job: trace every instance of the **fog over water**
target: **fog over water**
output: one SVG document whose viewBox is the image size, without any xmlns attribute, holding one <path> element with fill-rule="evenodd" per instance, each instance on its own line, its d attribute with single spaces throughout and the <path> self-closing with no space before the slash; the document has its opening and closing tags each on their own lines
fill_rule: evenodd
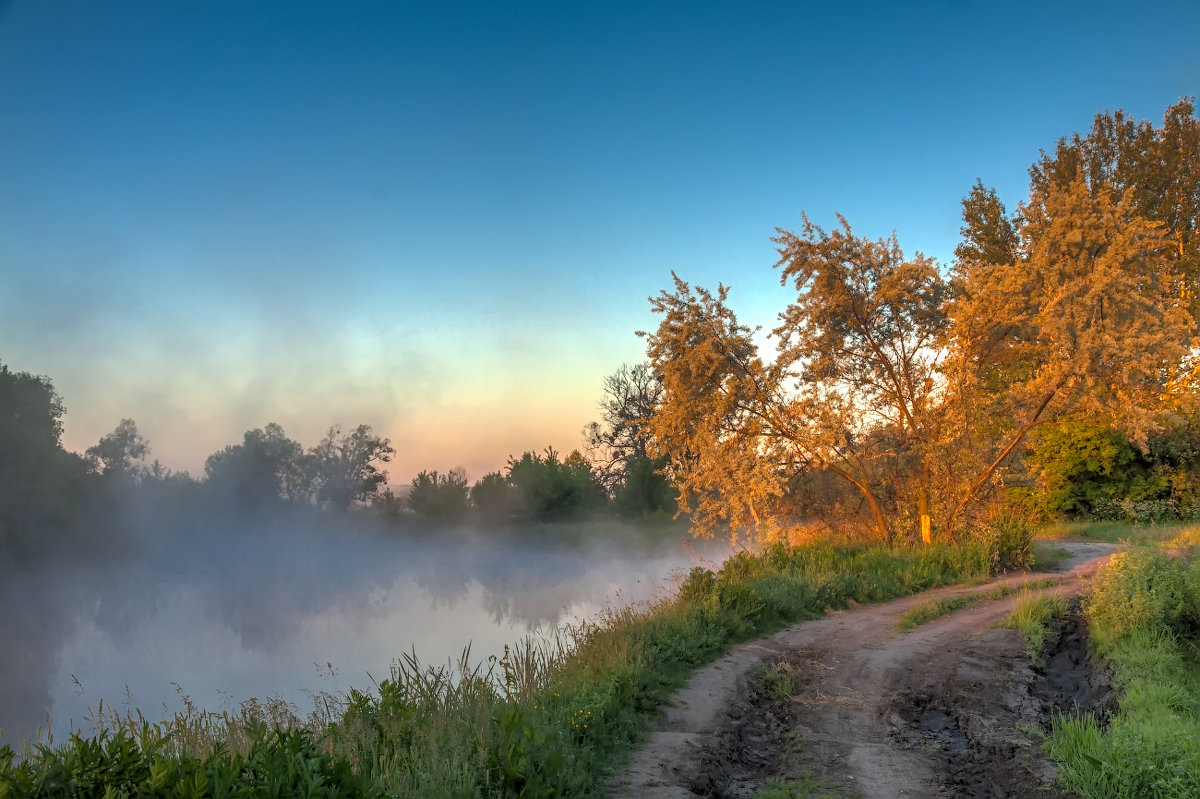
<svg viewBox="0 0 1200 799">
<path fill-rule="evenodd" d="M 206 710 L 235 709 L 242 700 L 277 695 L 308 712 L 313 692 L 372 688 L 401 653 L 414 651 L 422 663 L 436 665 L 455 660 L 469 643 L 473 662 L 500 654 L 505 643 L 596 614 L 608 606 L 651 599 L 671 589 L 672 576 L 689 567 L 719 562 L 728 551 L 711 545 L 700 556 L 673 533 L 650 540 L 612 524 L 560 529 L 550 527 L 526 536 L 488 531 L 399 533 L 349 521 L 300 516 L 210 528 L 203 520 L 168 531 L 144 529 L 124 544 L 32 563 L 0 561 L 0 599 L 7 611 L 0 619 L 0 639 L 8 643 L 0 665 L 0 728 L 10 744 L 30 738 L 49 712 L 56 740 L 73 728 L 91 729 L 85 718 L 101 697 L 108 706 L 140 708 L 152 721 L 181 708 L 179 689 Z"/>
</svg>

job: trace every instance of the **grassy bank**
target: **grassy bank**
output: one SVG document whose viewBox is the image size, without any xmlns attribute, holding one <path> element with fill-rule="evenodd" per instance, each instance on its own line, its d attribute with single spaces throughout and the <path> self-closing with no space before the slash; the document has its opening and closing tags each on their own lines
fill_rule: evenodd
<svg viewBox="0 0 1200 799">
<path fill-rule="evenodd" d="M 1200 649 L 1197 645 L 1200 621 L 1200 534 L 1194 528 L 1167 528 L 1142 537 L 1143 546 L 1114 555 L 1108 566 L 1097 576 L 1084 598 L 1084 608 L 1094 649 L 1110 669 L 1120 705 L 1106 725 L 1091 715 L 1056 718 L 1047 751 L 1059 762 L 1063 784 L 1087 799 L 1106 797 L 1163 797 L 1200 796 Z"/>
<path fill-rule="evenodd" d="M 995 555 L 980 544 L 895 549 L 846 545 L 775 546 L 757 554 L 739 553 L 715 572 L 693 568 L 673 597 L 648 607 L 616 609 L 593 621 L 561 630 L 555 638 L 523 641 L 498 659 L 472 664 L 466 653 L 457 669 L 423 667 L 412 657 L 402 658 L 375 692 L 321 697 L 313 714 L 303 719 L 271 707 L 251 706 L 239 714 L 211 714 L 194 708 L 162 724 L 147 724 L 138 717 L 109 717 L 100 733 L 58 746 L 42 745 L 17 764 L 8 750 L 0 760 L 0 796 L 96 796 L 110 788 L 118 795 L 158 796 L 247 795 L 348 796 L 584 796 L 602 793 L 604 777 L 625 758 L 651 725 L 655 710 L 699 666 L 711 661 L 733 644 L 855 602 L 876 602 L 949 583 L 985 578 Z"/>
</svg>

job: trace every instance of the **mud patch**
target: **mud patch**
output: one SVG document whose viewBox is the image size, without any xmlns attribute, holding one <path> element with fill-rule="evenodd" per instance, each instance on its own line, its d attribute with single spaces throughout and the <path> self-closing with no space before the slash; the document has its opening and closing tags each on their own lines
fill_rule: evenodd
<svg viewBox="0 0 1200 799">
<path fill-rule="evenodd" d="M 927 751 L 934 764 L 944 795 L 982 798 L 1059 796 L 1052 787 L 1056 771 L 1040 749 L 1054 714 L 1091 712 L 1104 719 L 1111 705 L 1111 691 L 1106 673 L 1095 666 L 1088 652 L 1086 630 L 1075 603 L 1070 616 L 1052 626 L 1043 670 L 1031 665 L 1018 638 L 1008 631 L 994 630 L 981 636 L 958 654 L 958 662 L 946 668 L 933 667 L 928 678 L 915 680 L 912 688 L 898 693 L 893 704 L 893 736 L 904 746 Z"/>
<path fill-rule="evenodd" d="M 1110 676 L 1106 670 L 1093 659 L 1088 642 L 1086 623 L 1081 616 L 1079 601 L 1071 602 L 1071 615 L 1064 619 L 1057 621 L 1050 638 L 1055 642 L 1046 652 L 1046 667 L 1038 670 L 1034 686 L 1034 695 L 1042 703 L 1042 714 L 1047 720 L 1044 728 L 1049 731 L 1049 720 L 1053 714 L 1071 715 L 1084 712 L 1092 712 L 1103 725 L 1116 706 Z"/>
<path fill-rule="evenodd" d="M 718 799 L 746 799 L 755 795 L 769 780 L 805 777 L 801 750 L 793 738 L 798 706 L 793 697 L 802 691 L 821 658 L 815 651 L 781 652 L 765 661 L 739 689 L 716 735 L 697 755 L 694 761 L 695 769 L 685 785 L 694 795 Z"/>
</svg>

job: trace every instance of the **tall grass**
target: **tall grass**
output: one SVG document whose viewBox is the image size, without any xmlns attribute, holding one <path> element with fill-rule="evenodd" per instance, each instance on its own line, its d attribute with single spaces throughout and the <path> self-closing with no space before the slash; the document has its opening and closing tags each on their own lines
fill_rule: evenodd
<svg viewBox="0 0 1200 799">
<path fill-rule="evenodd" d="M 615 609 L 546 638 L 526 640 L 505 650 L 504 656 L 474 663 L 466 651 L 456 667 L 424 667 L 413 654 L 401 657 L 375 691 L 323 697 L 310 717 L 282 714 L 274 730 L 253 712 L 216 715 L 192 708 L 157 726 L 129 716 L 112 720 L 93 738 L 74 737 L 65 747 L 41 746 L 16 765 L 8 749 L 0 760 L 0 796 L 102 796 L 70 786 L 98 786 L 112 769 L 86 753 L 119 742 L 119 761 L 133 764 L 121 784 L 129 795 L 184 795 L 198 773 L 261 773 L 285 794 L 304 795 L 310 790 L 346 790 L 345 794 L 414 797 L 591 796 L 602 792 L 604 777 L 625 759 L 650 726 L 655 710 L 694 670 L 736 643 L 856 602 L 875 602 L 949 583 L 986 578 L 995 556 L 985 545 L 970 544 L 892 549 L 863 545 L 772 546 L 756 554 L 740 552 L 715 571 L 696 568 L 686 575 L 674 596 L 649 605 Z M 257 791 L 249 777 L 225 796 Z M 289 767 L 279 752 L 291 752 L 304 763 Z M 48 774 L 64 775 L 48 791 Z M 165 761 L 186 765 L 163 770 Z"/>
<path fill-rule="evenodd" d="M 1001 626 L 1018 631 L 1026 641 L 1026 649 L 1031 661 L 1040 666 L 1045 666 L 1045 643 L 1049 633 L 1049 624 L 1052 619 L 1066 616 L 1069 611 L 1066 601 L 1060 597 L 1049 594 L 1035 594 L 1027 589 L 1018 600 L 1015 609 L 1001 622 Z"/>
<path fill-rule="evenodd" d="M 1086 799 L 1105 797 L 1164 797 L 1200 796 L 1200 651 L 1196 643 L 1200 628 L 1200 560 L 1196 560 L 1198 537 L 1194 529 L 1185 529 L 1159 545 L 1169 556 L 1144 547 L 1115 555 L 1085 595 L 1084 607 L 1094 648 L 1109 666 L 1119 698 L 1119 711 L 1104 725 L 1092 715 L 1055 718 L 1048 751 L 1060 764 L 1061 781 Z"/>
</svg>

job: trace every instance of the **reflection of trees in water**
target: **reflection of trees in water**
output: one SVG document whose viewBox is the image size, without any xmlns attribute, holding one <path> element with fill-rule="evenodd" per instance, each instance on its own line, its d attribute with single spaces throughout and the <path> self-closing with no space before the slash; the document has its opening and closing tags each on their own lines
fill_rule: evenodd
<svg viewBox="0 0 1200 799">
<path fill-rule="evenodd" d="M 490 568 L 479 568 L 476 578 L 484 588 L 483 598 L 484 608 L 496 624 L 502 625 L 511 621 L 520 622 L 528 629 L 557 626 L 564 615 L 565 605 L 571 601 L 592 598 L 579 596 L 581 587 L 586 588 L 590 580 L 586 579 L 588 569 L 597 566 L 596 562 L 576 552 L 561 551 L 539 553 L 521 549 L 514 552 L 500 553 L 491 561 Z"/>
<path fill-rule="evenodd" d="M 46 713 L 52 704 L 51 685 L 56 669 L 56 657 L 65 636 L 72 626 L 71 599 L 64 589 L 64 584 L 37 571 L 15 570 L 0 573 L 0 604 L 5 610 L 0 616 L 0 639 L 5 653 L 0 658 L 0 727 L 7 742 L 14 744 L 32 737 L 38 725 L 44 722 Z"/>
<path fill-rule="evenodd" d="M 79 565 L 49 558 L 36 569 L 0 578 L 0 600 L 10 612 L 0 618 L 0 635 L 7 653 L 0 661 L 0 724 L 10 739 L 27 737 L 44 718 L 60 668 L 85 678 L 78 664 L 57 662 L 81 629 L 94 628 L 119 653 L 146 645 L 142 638 L 167 624 L 177 631 L 192 625 L 223 624 L 239 636 L 243 649 L 274 651 L 303 634 L 306 623 L 332 611 L 349 622 L 396 614 L 396 602 L 411 603 L 414 617 L 443 607 L 453 609 L 471 600 L 474 582 L 481 587 L 479 602 L 494 624 L 553 629 L 563 623 L 565 607 L 579 603 L 601 604 L 614 584 L 649 565 L 644 548 L 612 545 L 612 551 L 555 540 L 442 536 L 435 540 L 371 535 L 341 519 L 334 528 L 322 517 L 280 514 L 256 520 L 238 519 L 219 511 L 184 518 L 181 513 L 140 513 L 134 518 L 132 544 L 109 549 L 109 558 L 85 557 Z M 473 606 L 463 608 L 463 640 L 472 637 L 479 618 Z"/>
<path fill-rule="evenodd" d="M 446 608 L 452 610 L 465 598 L 475 577 L 472 560 L 464 548 L 452 545 L 422 550 L 420 557 L 412 559 L 409 564 L 408 574 L 429 601 L 430 609 Z"/>
</svg>

